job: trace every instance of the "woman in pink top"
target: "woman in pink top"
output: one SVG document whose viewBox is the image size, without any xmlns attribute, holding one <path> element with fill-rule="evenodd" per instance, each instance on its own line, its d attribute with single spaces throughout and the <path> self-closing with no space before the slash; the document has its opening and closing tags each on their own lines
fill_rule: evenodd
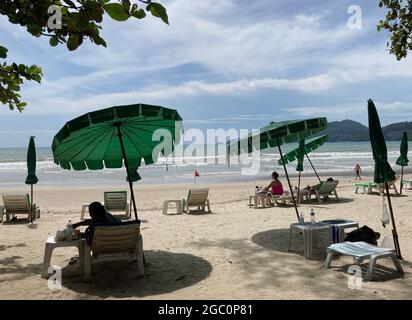
<svg viewBox="0 0 412 320">
<path fill-rule="evenodd" d="M 284 190 L 282 184 L 278 179 L 279 176 L 277 172 L 273 172 L 272 175 L 272 180 L 270 184 L 265 188 L 264 189 L 271 192 L 274 195 L 282 195 L 284 194 Z"/>
</svg>

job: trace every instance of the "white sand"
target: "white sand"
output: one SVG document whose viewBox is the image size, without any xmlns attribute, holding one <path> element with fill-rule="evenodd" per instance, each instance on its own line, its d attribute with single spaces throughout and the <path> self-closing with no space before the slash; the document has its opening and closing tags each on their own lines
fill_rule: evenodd
<svg viewBox="0 0 412 320">
<path fill-rule="evenodd" d="M 211 203 L 213 214 L 199 215 L 161 215 L 162 202 L 167 199 L 180 199 L 187 195 L 188 185 L 144 185 L 143 180 L 136 188 L 139 217 L 144 221 L 141 226 L 147 263 L 144 278 L 137 278 L 134 264 L 124 262 L 96 264 L 93 268 L 93 281 L 89 284 L 83 282 L 79 265 L 68 265 L 69 259 L 76 254 L 76 248 L 55 249 L 52 263 L 63 267 L 63 289 L 53 291 L 48 288 L 46 280 L 40 277 L 45 239 L 64 227 L 68 220 L 78 221 L 82 203 L 102 199 L 104 190 L 126 190 L 128 186 L 114 186 L 70 188 L 35 186 L 35 201 L 41 207 L 42 215 L 35 229 L 29 229 L 23 219 L 17 223 L 0 225 L 0 298 L 6 299 L 160 299 L 412 299 L 411 263 L 412 259 L 412 222 L 411 213 L 412 191 L 406 192 L 406 196 L 392 198 L 404 260 L 402 264 L 406 273 L 405 279 L 398 279 L 396 275 L 384 276 L 381 281 L 363 283 L 362 290 L 349 290 L 346 271 L 352 259 L 342 258 L 334 261 L 334 269 L 324 270 L 323 261 L 306 260 L 301 253 L 287 253 L 288 225 L 297 220 L 293 207 L 277 207 L 256 210 L 247 206 L 249 194 L 254 193 L 254 186 L 263 182 L 211 185 Z M 382 228 L 379 218 L 382 211 L 382 198 L 378 195 L 355 195 L 353 181 L 341 177 L 338 192 L 342 200 L 300 205 L 300 210 L 307 215 L 310 208 L 315 208 L 317 219 L 342 218 L 357 220 L 361 226 L 366 224 L 385 236 L 390 234 L 391 228 Z M 10 190 L 0 189 L 0 193 L 27 192 L 27 187 L 23 186 L 18 189 Z M 384 267 L 393 268 L 389 261 L 381 263 Z M 314 183 L 315 179 L 308 179 L 303 184 Z"/>
</svg>

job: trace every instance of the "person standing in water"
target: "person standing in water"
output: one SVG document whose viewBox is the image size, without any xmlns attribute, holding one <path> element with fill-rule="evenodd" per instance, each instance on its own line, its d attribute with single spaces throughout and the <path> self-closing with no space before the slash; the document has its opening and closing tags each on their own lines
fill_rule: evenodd
<svg viewBox="0 0 412 320">
<path fill-rule="evenodd" d="M 359 177 L 359 180 L 362 180 L 361 175 L 362 171 L 360 165 L 357 163 L 355 166 L 354 170 L 356 175 L 355 180 L 358 180 Z"/>
</svg>

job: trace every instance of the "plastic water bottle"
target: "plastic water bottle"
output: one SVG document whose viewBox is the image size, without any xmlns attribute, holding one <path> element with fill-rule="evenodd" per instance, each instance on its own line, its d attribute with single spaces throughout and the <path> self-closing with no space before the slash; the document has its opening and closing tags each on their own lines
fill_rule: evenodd
<svg viewBox="0 0 412 320">
<path fill-rule="evenodd" d="M 299 217 L 299 224 L 304 225 L 304 216 L 302 212 Z"/>
<path fill-rule="evenodd" d="M 73 226 L 71 220 L 69 220 L 67 224 L 66 231 L 66 240 L 68 241 L 72 241 L 73 233 L 73 229 L 74 231 Z"/>
<path fill-rule="evenodd" d="M 310 215 L 311 223 L 314 224 L 316 223 L 315 218 L 315 212 L 313 208 L 310 210 Z"/>
</svg>

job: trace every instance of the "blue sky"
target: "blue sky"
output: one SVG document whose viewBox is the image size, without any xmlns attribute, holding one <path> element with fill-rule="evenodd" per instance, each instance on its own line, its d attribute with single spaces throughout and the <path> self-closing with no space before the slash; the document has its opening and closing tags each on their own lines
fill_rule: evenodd
<svg viewBox="0 0 412 320">
<path fill-rule="evenodd" d="M 36 135 L 38 146 L 50 146 L 54 134 L 69 120 L 86 112 L 114 105 L 141 103 L 161 105 L 177 109 L 185 121 L 185 128 L 258 128 L 272 121 L 327 115 L 329 121 L 351 119 L 367 123 L 366 99 L 373 98 L 379 110 L 383 124 L 412 120 L 412 58 L 399 62 L 386 49 L 387 34 L 376 32 L 376 25 L 386 12 L 378 7 L 378 0 L 337 1 L 315 0 L 311 1 L 291 0 L 223 0 L 212 2 L 208 0 L 162 0 L 169 13 L 170 27 L 152 17 L 120 23 L 106 19 L 102 33 L 108 44 L 107 49 L 93 45 L 87 41 L 75 52 L 68 52 L 64 47 L 50 48 L 47 39 L 32 37 L 21 27 L 8 23 L 6 17 L 0 17 L 0 44 L 9 48 L 9 61 L 41 65 L 44 72 L 44 84 L 26 84 L 21 92 L 29 105 L 23 114 L 0 107 L 0 147 L 25 146 L 30 135 Z M 362 10 L 362 29 L 352 30 L 346 25 L 350 15 L 347 11 L 350 5 L 359 5 Z"/>
</svg>

